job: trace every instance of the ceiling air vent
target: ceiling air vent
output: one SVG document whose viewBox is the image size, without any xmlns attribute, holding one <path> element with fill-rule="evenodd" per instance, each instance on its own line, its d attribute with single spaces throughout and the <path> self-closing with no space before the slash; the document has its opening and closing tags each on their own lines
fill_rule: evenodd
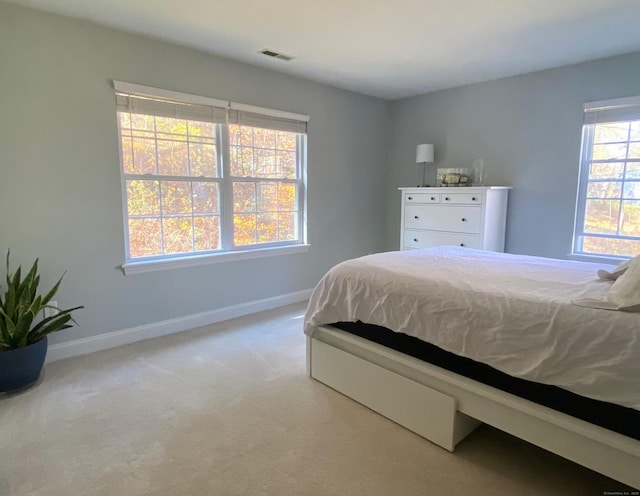
<svg viewBox="0 0 640 496">
<path fill-rule="evenodd" d="M 279 53 L 271 50 L 266 49 L 259 52 L 259 53 L 267 56 L 270 57 L 286 61 L 291 61 L 294 57 Z"/>
</svg>

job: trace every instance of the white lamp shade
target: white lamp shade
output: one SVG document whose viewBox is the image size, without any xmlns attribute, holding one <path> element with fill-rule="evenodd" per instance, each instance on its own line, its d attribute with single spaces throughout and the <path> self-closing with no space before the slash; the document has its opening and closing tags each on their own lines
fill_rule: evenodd
<svg viewBox="0 0 640 496">
<path fill-rule="evenodd" d="M 433 144 L 418 144 L 416 151 L 416 163 L 430 163 L 434 162 L 434 148 Z"/>
</svg>

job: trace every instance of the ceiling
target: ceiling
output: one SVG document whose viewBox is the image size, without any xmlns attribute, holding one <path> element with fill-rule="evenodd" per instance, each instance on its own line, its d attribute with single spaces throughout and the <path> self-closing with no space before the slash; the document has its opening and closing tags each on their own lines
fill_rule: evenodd
<svg viewBox="0 0 640 496">
<path fill-rule="evenodd" d="M 12 2 L 170 41 L 227 57 L 381 98 L 392 99 L 640 50 L 640 0 L 244 0 L 12 0 Z M 296 58 L 289 62 L 272 59 L 255 52 L 267 48 Z"/>
</svg>

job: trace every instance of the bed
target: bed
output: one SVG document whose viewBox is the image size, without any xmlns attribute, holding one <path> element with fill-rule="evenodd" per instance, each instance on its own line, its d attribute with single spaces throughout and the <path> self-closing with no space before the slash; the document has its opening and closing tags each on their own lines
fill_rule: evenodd
<svg viewBox="0 0 640 496">
<path fill-rule="evenodd" d="M 313 291 L 303 325 L 308 338 L 308 373 L 314 378 L 360 402 L 450 451 L 482 422 L 487 423 L 629 485 L 640 488 L 640 314 L 581 307 L 571 303 L 576 300 L 604 298 L 612 283 L 597 279 L 596 272 L 606 266 L 448 247 L 375 254 L 339 264 L 328 272 Z"/>
</svg>

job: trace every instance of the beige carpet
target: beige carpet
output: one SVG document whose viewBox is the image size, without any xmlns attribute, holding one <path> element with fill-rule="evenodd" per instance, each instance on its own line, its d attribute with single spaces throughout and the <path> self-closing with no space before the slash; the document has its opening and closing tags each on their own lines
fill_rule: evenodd
<svg viewBox="0 0 640 496">
<path fill-rule="evenodd" d="M 493 429 L 482 427 L 461 443 L 453 455 L 305 376 L 305 341 L 301 328 L 304 306 L 300 304 L 179 334 L 47 365 L 44 380 L 30 391 L 0 400 L 0 496 L 259 495 L 600 495 L 604 492 L 625 489 L 622 485 Z"/>
</svg>

